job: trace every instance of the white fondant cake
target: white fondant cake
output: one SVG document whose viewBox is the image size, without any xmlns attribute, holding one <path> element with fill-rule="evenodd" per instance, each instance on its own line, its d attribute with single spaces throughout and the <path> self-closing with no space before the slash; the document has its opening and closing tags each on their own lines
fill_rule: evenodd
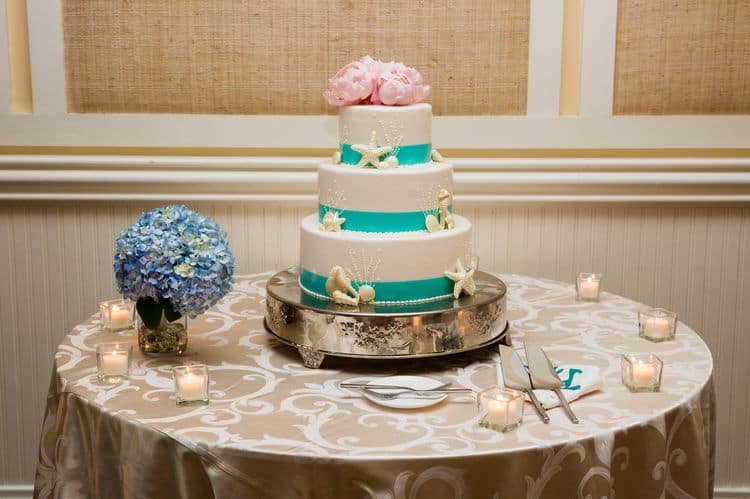
<svg viewBox="0 0 750 499">
<path fill-rule="evenodd" d="M 407 168 L 397 168 L 386 170 L 347 167 L 326 162 L 319 165 L 318 172 L 318 194 L 320 203 L 343 209 L 389 212 L 396 211 L 423 211 L 435 208 L 435 200 L 438 192 L 443 189 L 453 192 L 453 168 L 451 163 L 428 163 Z"/>
<path fill-rule="evenodd" d="M 476 263 L 471 251 L 471 223 L 466 219 L 452 213 L 453 165 L 444 162 L 431 145 L 431 105 L 423 103 L 391 106 L 368 104 L 379 99 L 401 103 L 417 93 L 424 96 L 429 90 L 417 72 L 398 63 L 383 63 L 364 58 L 352 67 L 357 71 L 373 71 L 372 81 L 381 82 L 381 88 L 364 88 L 361 80 L 354 78 L 350 83 L 345 69 L 332 79 L 326 98 L 331 102 L 340 103 L 339 126 L 340 149 L 334 156 L 334 161 L 319 165 L 319 214 L 306 217 L 301 223 L 300 285 L 309 294 L 353 306 L 366 302 L 393 304 L 425 301 L 474 292 L 472 277 Z"/>
<path fill-rule="evenodd" d="M 321 230 L 316 215 L 311 215 L 302 220 L 300 241 L 301 253 L 302 283 L 305 289 L 317 295 L 326 295 L 325 283 L 333 266 L 341 266 L 346 270 L 356 289 L 360 284 L 369 284 L 375 288 L 375 303 L 420 301 L 449 296 L 453 293 L 454 282 L 444 276 L 444 271 L 452 269 L 457 259 L 468 261 L 471 255 L 471 223 L 466 219 L 456 215 L 456 228 L 432 233 L 424 231 L 412 232 L 372 233 L 344 231 L 340 232 L 328 232 Z"/>
<path fill-rule="evenodd" d="M 431 151 L 432 123 L 431 105 L 424 103 L 407 106 L 393 106 L 371 105 L 350 106 L 342 107 L 339 112 L 339 145 L 367 144 L 373 131 L 376 132 L 378 140 L 381 145 L 401 148 L 421 148 L 428 151 L 428 158 L 410 164 L 417 164 L 429 161 L 429 151 Z"/>
</svg>

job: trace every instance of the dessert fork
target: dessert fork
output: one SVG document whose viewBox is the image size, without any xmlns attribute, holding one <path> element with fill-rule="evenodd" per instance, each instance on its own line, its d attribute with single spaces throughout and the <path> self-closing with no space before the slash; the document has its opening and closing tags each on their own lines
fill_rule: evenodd
<svg viewBox="0 0 750 499">
<path fill-rule="evenodd" d="M 368 387 L 363 389 L 364 392 L 379 399 L 388 400 L 394 399 L 402 395 L 407 395 L 426 396 L 435 395 L 439 396 L 444 394 L 459 393 L 473 393 L 472 389 L 464 388 L 451 388 L 419 390 L 410 389 L 384 393 Z"/>
<path fill-rule="evenodd" d="M 421 391 L 432 391 L 445 389 L 452 384 L 449 382 L 430 389 L 417 389 L 409 386 L 393 385 L 387 385 L 364 383 L 341 383 L 338 385 L 342 388 L 369 389 L 379 390 L 384 389 L 393 390 L 391 389 L 396 389 L 404 391 L 410 391 L 414 392 Z"/>
</svg>

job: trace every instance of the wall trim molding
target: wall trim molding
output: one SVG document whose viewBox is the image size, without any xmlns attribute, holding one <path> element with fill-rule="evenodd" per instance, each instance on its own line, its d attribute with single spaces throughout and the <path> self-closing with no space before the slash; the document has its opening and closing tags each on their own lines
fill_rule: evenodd
<svg viewBox="0 0 750 499">
<path fill-rule="evenodd" d="M 714 499 L 743 499 L 750 498 L 750 486 L 736 487 L 718 486 L 714 488 Z"/>
<path fill-rule="evenodd" d="M 108 155 L 0 155 L 0 201 L 165 201 L 169 200 L 300 204 L 314 204 L 316 197 L 316 167 L 324 158 L 312 157 L 130 156 Z M 455 178 L 457 201 L 465 204 L 582 203 L 605 204 L 750 204 L 750 158 L 459 158 L 451 160 L 456 169 Z"/>
<path fill-rule="evenodd" d="M 28 499 L 32 497 L 34 488 L 33 484 L 21 484 L 17 485 L 0 485 L 0 499 Z M 714 499 L 745 499 L 750 498 L 750 486 L 744 487 L 731 487 L 717 486 L 714 490 Z"/>
<path fill-rule="evenodd" d="M 144 114 L 39 114 L 11 113 L 0 116 L 0 146 L 148 147 L 183 147 L 334 148 L 338 141 L 338 118 L 334 115 L 204 115 Z M 433 143 L 447 149 L 647 148 L 746 148 L 750 115 L 602 116 L 600 112 L 595 116 L 433 116 Z"/>
<path fill-rule="evenodd" d="M 0 498 L 5 499 L 29 499 L 32 497 L 34 488 L 33 484 L 18 484 L 8 485 L 0 484 Z"/>
</svg>

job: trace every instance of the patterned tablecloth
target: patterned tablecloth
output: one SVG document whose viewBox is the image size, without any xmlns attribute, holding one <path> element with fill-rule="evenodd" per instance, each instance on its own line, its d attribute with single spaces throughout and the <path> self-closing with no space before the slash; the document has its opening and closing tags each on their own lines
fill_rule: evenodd
<svg viewBox="0 0 750 499">
<path fill-rule="evenodd" d="M 423 374 L 478 391 L 495 383 L 497 351 L 489 348 L 454 357 L 390 362 L 327 358 L 320 370 L 304 369 L 296 351 L 278 343 L 262 327 L 266 274 L 238 277 L 233 291 L 207 313 L 190 323 L 189 350 L 183 358 L 146 358 L 138 352 L 135 332 L 104 333 L 95 318 L 76 327 L 58 347 L 40 446 L 35 493 L 36 497 L 191 498 L 230 497 L 297 498 L 442 498 L 711 497 L 715 435 L 711 353 L 698 335 L 680 322 L 676 341 L 655 344 L 637 337 L 636 302 L 604 292 L 601 303 L 576 303 L 573 285 L 515 275 L 502 276 L 509 288 L 508 313 L 515 347 L 530 339 L 543 344 L 554 362 L 599 366 L 604 376 L 604 388 L 571 404 L 583 423 L 573 426 L 560 408 L 550 410 L 552 424 L 544 425 L 528 404 L 523 426 L 505 435 L 478 427 L 473 396 L 454 397 L 426 409 L 403 411 L 381 407 L 338 385 L 341 381 L 366 381 L 377 375 Z M 665 362 L 661 393 L 632 394 L 620 382 L 620 354 L 628 352 L 656 352 Z M 212 402 L 207 406 L 177 408 L 172 393 L 171 366 L 192 361 L 210 365 Z M 113 340 L 133 342 L 135 359 L 131 378 L 118 385 L 99 384 L 96 376 L 95 345 Z"/>
</svg>

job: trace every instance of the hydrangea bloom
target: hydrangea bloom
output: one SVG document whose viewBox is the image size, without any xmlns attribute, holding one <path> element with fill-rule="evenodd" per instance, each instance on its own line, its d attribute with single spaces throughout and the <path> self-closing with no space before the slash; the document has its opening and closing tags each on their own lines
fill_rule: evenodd
<svg viewBox="0 0 750 499">
<path fill-rule="evenodd" d="M 229 249 L 225 233 L 215 221 L 182 205 L 170 205 L 143 214 L 136 223 L 122 232 L 116 241 L 116 252 L 114 256 L 114 271 L 119 288 L 124 297 L 134 300 L 151 298 L 157 302 L 169 302 L 175 312 L 192 318 L 206 311 L 230 290 L 236 265 L 235 258 Z"/>
</svg>

